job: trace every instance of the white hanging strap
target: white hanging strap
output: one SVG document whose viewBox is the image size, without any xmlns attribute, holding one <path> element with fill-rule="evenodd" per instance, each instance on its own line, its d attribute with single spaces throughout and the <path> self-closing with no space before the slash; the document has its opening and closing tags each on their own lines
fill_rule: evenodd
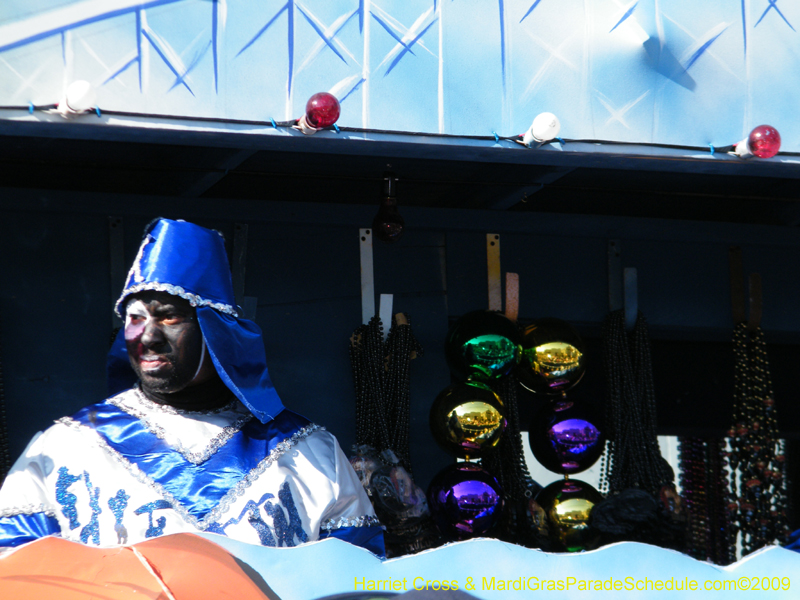
<svg viewBox="0 0 800 600">
<path fill-rule="evenodd" d="M 487 236 L 487 241 L 488 293 L 488 309 L 492 311 L 502 311 L 502 296 L 500 254 L 500 238 L 499 234 L 488 233 Z"/>
<path fill-rule="evenodd" d="M 383 340 L 385 341 L 391 328 L 392 320 L 393 294 L 380 294 L 379 313 L 380 319 L 383 326 Z"/>
<path fill-rule="evenodd" d="M 361 279 L 362 315 L 362 323 L 367 324 L 375 314 L 375 298 L 374 281 L 373 262 L 372 233 L 372 229 L 359 229 L 360 251 Z"/>
</svg>

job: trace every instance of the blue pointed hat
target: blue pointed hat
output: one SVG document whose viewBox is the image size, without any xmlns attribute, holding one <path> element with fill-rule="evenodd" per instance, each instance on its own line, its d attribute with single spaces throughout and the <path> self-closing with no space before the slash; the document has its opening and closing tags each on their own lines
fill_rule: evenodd
<svg viewBox="0 0 800 600">
<path fill-rule="evenodd" d="M 127 278 L 123 291 L 115 306 L 118 316 L 123 317 L 124 303 L 129 296 L 147 290 L 162 291 L 185 299 L 196 308 L 198 321 L 210 356 L 218 374 L 229 389 L 264 424 L 278 415 L 284 408 L 272 384 L 268 373 L 261 331 L 254 322 L 237 317 L 230 269 L 221 234 L 188 222 L 159 219 L 149 226 Z M 124 339 L 124 331 L 120 330 L 109 353 L 107 367 L 109 379 L 109 393 L 114 394 L 129 388 L 137 379 L 130 365 Z"/>
</svg>

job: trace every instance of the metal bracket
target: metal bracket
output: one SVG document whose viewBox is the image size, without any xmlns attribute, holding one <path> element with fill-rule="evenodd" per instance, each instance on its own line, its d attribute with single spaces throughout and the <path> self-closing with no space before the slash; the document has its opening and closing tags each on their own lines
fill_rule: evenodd
<svg viewBox="0 0 800 600">
<path fill-rule="evenodd" d="M 630 331 L 635 325 L 638 315 L 638 276 L 636 268 L 622 268 L 620 240 L 616 239 L 610 239 L 607 247 L 608 263 L 608 289 L 609 311 L 616 311 L 624 309 L 626 329 Z"/>
<path fill-rule="evenodd" d="M 375 298 L 372 235 L 371 229 L 359 229 L 360 251 L 361 281 L 362 313 L 362 323 L 367 325 L 375 314 Z"/>
<path fill-rule="evenodd" d="M 383 328 L 383 342 L 387 339 L 392 323 L 393 295 L 391 294 L 380 294 L 379 315 Z"/>
<path fill-rule="evenodd" d="M 502 311 L 502 294 L 501 275 L 500 252 L 500 234 L 488 233 L 486 237 L 487 263 L 488 287 L 488 309 L 491 311 Z"/>
</svg>

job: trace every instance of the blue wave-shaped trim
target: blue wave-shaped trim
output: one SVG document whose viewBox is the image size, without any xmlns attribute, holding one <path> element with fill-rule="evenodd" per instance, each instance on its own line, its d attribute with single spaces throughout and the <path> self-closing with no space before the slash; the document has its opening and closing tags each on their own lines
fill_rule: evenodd
<svg viewBox="0 0 800 600">
<path fill-rule="evenodd" d="M 594 586 L 585 587 L 588 580 L 635 582 L 634 590 L 633 596 L 641 598 L 661 597 L 654 589 L 654 580 L 671 581 L 678 590 L 686 587 L 687 580 L 697 580 L 700 590 L 696 592 L 664 591 L 664 597 L 706 597 L 717 600 L 755 597 L 759 594 L 748 591 L 702 591 L 704 581 L 733 583 L 743 578 L 748 585 L 752 579 L 779 577 L 782 589 L 770 593 L 770 597 L 793 598 L 797 594 L 789 589 L 789 577 L 800 570 L 800 554 L 774 546 L 763 549 L 732 565 L 722 568 L 673 551 L 635 542 L 623 542 L 587 552 L 557 555 L 487 539 L 453 543 L 420 553 L 382 561 L 372 554 L 334 538 L 290 548 L 270 548 L 248 544 L 220 536 L 201 534 L 204 538 L 216 542 L 258 572 L 270 585 L 276 596 L 284 598 L 318 598 L 339 593 L 358 591 L 367 586 L 362 581 L 402 581 L 407 578 L 407 589 L 411 591 L 415 577 L 425 580 L 455 580 L 461 590 L 482 600 L 552 597 L 594 600 L 625 596 L 624 590 L 615 595 Z M 541 583 L 583 579 L 584 585 L 580 590 L 577 581 L 564 592 L 548 592 Z M 521 592 L 509 585 L 512 578 L 526 583 L 537 584 L 539 588 Z M 505 590 L 496 584 L 505 579 Z M 723 589 L 734 590 L 738 588 L 730 586 Z"/>
</svg>

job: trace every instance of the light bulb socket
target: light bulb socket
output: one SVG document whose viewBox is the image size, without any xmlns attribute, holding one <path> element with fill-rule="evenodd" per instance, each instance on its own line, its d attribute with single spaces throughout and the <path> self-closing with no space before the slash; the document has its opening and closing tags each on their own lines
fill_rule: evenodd
<svg viewBox="0 0 800 600">
<path fill-rule="evenodd" d="M 525 146 L 530 147 L 537 148 L 557 137 L 560 131 L 561 125 L 559 120 L 554 113 L 544 112 L 536 116 L 528 130 L 524 133 L 522 142 Z"/>
<path fill-rule="evenodd" d="M 56 112 L 66 118 L 70 118 L 79 115 L 88 113 L 96 109 L 96 91 L 88 81 L 82 80 L 75 80 L 65 90 L 61 99 L 56 107 Z"/>
<path fill-rule="evenodd" d="M 92 112 L 92 108 L 82 110 L 78 110 L 74 109 L 69 105 L 68 101 L 65 96 L 59 102 L 56 106 L 56 112 L 60 115 L 65 118 L 70 118 L 85 114 Z"/>
<path fill-rule="evenodd" d="M 748 139 L 744 139 L 736 144 L 732 153 L 733 154 L 742 158 L 750 158 L 754 156 L 749 146 Z"/>
<path fill-rule="evenodd" d="M 312 135 L 321 129 L 319 129 L 314 127 L 309 124 L 305 114 L 291 127 L 298 130 L 305 135 Z"/>
<path fill-rule="evenodd" d="M 376 238 L 382 241 L 390 243 L 397 241 L 402 237 L 404 231 L 405 223 L 403 217 L 399 214 L 396 195 L 396 185 L 398 180 L 394 173 L 390 172 L 385 172 L 383 176 L 383 183 L 382 196 L 379 210 L 373 221 L 373 230 Z"/>
<path fill-rule="evenodd" d="M 386 172 L 383 177 L 383 196 L 390 198 L 396 198 L 396 186 L 398 180 L 394 173 Z"/>
<path fill-rule="evenodd" d="M 540 147 L 546 143 L 546 140 L 541 140 L 535 137 L 530 129 L 523 135 L 522 143 L 527 147 L 536 149 Z"/>
</svg>

